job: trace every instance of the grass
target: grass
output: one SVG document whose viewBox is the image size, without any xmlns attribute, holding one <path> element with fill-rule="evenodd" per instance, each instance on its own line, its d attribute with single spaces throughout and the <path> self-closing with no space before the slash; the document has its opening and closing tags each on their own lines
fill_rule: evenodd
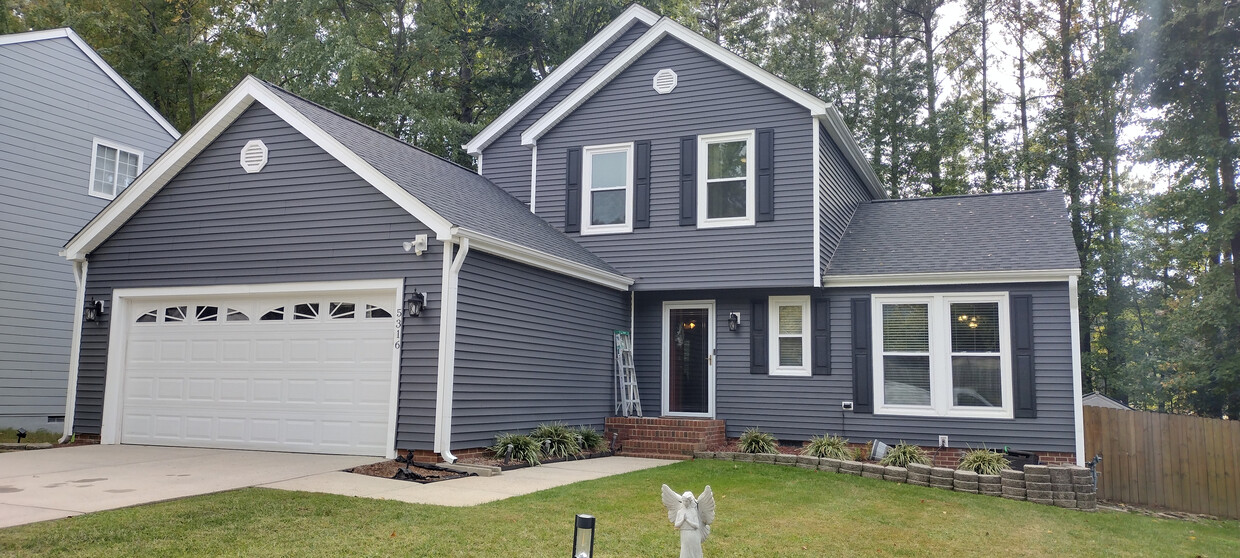
<svg viewBox="0 0 1240 558">
<path fill-rule="evenodd" d="M 40 429 L 32 431 L 28 431 L 27 436 L 22 439 L 23 443 L 55 443 L 62 435 L 61 433 L 51 432 L 45 429 Z M 16 429 L 10 428 L 0 429 L 0 443 L 17 443 L 17 438 Z"/>
<path fill-rule="evenodd" d="M 706 483 L 712 485 L 718 504 L 717 519 L 705 548 L 707 556 L 994 556 L 1229 556 L 1240 546 L 1240 524 L 1233 521 L 1187 522 L 1114 512 L 1082 513 L 1045 506 L 781 466 L 715 461 L 694 461 L 572 485 L 471 508 L 447 508 L 350 497 L 256 489 L 234 491 L 0 530 L 0 556 L 25 556 L 465 556 L 544 557 L 569 553 L 574 513 L 590 513 L 598 517 L 596 555 L 635 557 L 675 555 L 679 542 L 659 499 L 659 485 L 666 482 L 675 490 L 700 492 Z"/>
</svg>

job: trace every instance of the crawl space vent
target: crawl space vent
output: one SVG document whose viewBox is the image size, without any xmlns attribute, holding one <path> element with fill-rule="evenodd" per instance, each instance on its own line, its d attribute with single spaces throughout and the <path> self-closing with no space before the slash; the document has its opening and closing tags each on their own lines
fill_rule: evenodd
<svg viewBox="0 0 1240 558">
<path fill-rule="evenodd" d="M 666 94 L 672 92 L 677 85 L 678 77 L 676 73 L 670 69 L 662 69 L 654 75 L 653 84 L 654 89 L 660 94 Z"/>
<path fill-rule="evenodd" d="M 268 162 L 268 147 L 260 140 L 249 140 L 242 149 L 240 155 L 240 163 L 243 169 L 248 173 L 256 173 L 262 170 Z"/>
</svg>

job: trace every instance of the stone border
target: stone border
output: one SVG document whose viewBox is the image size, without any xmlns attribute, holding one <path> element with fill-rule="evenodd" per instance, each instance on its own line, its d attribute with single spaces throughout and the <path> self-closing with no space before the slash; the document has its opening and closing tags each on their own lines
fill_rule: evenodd
<svg viewBox="0 0 1240 558">
<path fill-rule="evenodd" d="M 913 463 L 906 467 L 886 466 L 872 463 L 780 454 L 753 454 L 738 452 L 711 452 L 699 451 L 694 454 L 695 459 L 706 459 L 774 464 L 850 475 L 967 493 L 999 497 L 1088 512 L 1097 511 L 1096 489 L 1087 468 L 1071 466 L 1026 465 L 1023 471 L 1003 470 L 1000 475 L 980 475 L 973 472 Z"/>
</svg>

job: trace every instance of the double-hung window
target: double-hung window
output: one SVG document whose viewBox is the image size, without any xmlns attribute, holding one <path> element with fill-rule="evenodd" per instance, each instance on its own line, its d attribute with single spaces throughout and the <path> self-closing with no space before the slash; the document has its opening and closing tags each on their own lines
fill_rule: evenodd
<svg viewBox="0 0 1240 558">
<path fill-rule="evenodd" d="M 698 136 L 698 176 L 697 207 L 698 227 L 703 228 L 754 225 L 755 221 L 755 135 L 753 129 L 749 131 Z"/>
<path fill-rule="evenodd" d="M 772 324 L 769 339 L 769 349 L 770 361 L 768 370 L 770 375 L 811 376 L 810 339 L 810 296 L 771 296 L 768 302 L 768 324 Z"/>
<path fill-rule="evenodd" d="M 93 144 L 89 194 L 93 196 L 108 199 L 112 199 L 135 179 L 141 170 L 142 158 L 142 152 L 96 139 Z"/>
<path fill-rule="evenodd" d="M 875 413 L 884 414 L 1012 418 L 1011 362 L 1007 294 L 946 295 L 877 295 L 873 296 L 874 343 L 878 350 L 875 360 Z"/>
<path fill-rule="evenodd" d="M 583 185 L 581 231 L 582 235 L 631 232 L 633 228 L 632 218 L 633 196 L 633 143 L 584 147 L 582 151 L 583 161 Z"/>
</svg>

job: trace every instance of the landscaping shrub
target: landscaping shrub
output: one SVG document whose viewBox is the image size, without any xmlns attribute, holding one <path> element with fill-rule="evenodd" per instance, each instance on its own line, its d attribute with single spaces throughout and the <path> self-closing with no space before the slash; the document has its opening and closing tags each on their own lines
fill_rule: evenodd
<svg viewBox="0 0 1240 558">
<path fill-rule="evenodd" d="M 605 447 L 605 440 L 602 434 L 598 432 L 592 427 L 584 425 L 577 427 L 576 432 L 581 450 L 591 452 L 602 451 Z"/>
<path fill-rule="evenodd" d="M 1003 470 L 1009 468 L 1010 463 L 1002 454 L 983 448 L 981 449 L 971 450 L 963 455 L 958 465 L 957 469 L 975 472 L 979 474 L 992 475 L 998 475 Z"/>
<path fill-rule="evenodd" d="M 802 454 L 822 458 L 828 458 L 842 460 L 854 460 L 855 454 L 848 446 L 848 440 L 837 436 L 830 435 L 823 437 L 816 436 L 812 437 L 808 445 L 802 450 Z"/>
<path fill-rule="evenodd" d="M 488 449 L 494 453 L 497 459 L 503 459 L 507 454 L 507 449 L 510 444 L 513 448 L 512 453 L 513 459 L 535 465 L 540 464 L 540 444 L 530 436 L 503 433 L 496 436 L 496 443 Z"/>
<path fill-rule="evenodd" d="M 745 430 L 739 439 L 739 445 L 742 452 L 749 453 L 778 453 L 778 440 L 771 434 L 760 431 L 756 427 Z"/>
<path fill-rule="evenodd" d="M 880 461 L 881 464 L 901 467 L 905 467 L 909 464 L 913 463 L 920 464 L 931 464 L 931 459 L 921 447 L 914 445 L 902 442 L 888 449 L 887 453 Z"/>
<path fill-rule="evenodd" d="M 534 439 L 540 446 L 544 455 L 551 458 L 566 458 L 581 453 L 581 448 L 578 442 L 578 432 L 561 423 L 557 422 L 549 424 L 541 424 L 530 433 L 530 437 Z"/>
</svg>

